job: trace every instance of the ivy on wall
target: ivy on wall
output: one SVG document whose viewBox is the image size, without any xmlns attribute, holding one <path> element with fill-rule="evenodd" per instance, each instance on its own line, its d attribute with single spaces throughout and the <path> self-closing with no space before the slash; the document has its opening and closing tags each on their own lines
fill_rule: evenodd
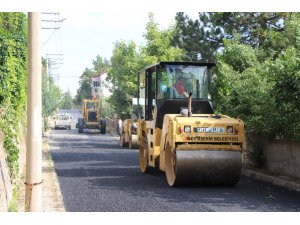
<svg viewBox="0 0 300 225">
<path fill-rule="evenodd" d="M 26 98 L 27 66 L 27 16 L 23 13 L 11 13 L 1 12 L 0 15 L 0 132 L 2 132 L 4 146 L 7 152 L 7 162 L 10 170 L 10 174 L 12 179 L 16 178 L 19 168 L 18 169 L 19 147 L 19 141 L 24 135 L 24 130 L 26 119 L 26 104 L 27 96 Z"/>
</svg>

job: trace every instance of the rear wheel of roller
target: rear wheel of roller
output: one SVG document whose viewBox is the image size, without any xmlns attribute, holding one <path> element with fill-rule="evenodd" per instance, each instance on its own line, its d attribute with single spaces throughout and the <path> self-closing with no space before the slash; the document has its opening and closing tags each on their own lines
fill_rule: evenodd
<svg viewBox="0 0 300 225">
<path fill-rule="evenodd" d="M 123 147 L 128 147 L 128 142 L 125 142 L 125 134 L 123 131 L 120 137 L 120 146 Z"/>
<path fill-rule="evenodd" d="M 129 140 L 129 148 L 132 149 L 137 149 L 139 145 L 138 144 L 137 135 L 130 135 Z"/>
<path fill-rule="evenodd" d="M 176 153 L 174 150 L 173 152 L 171 146 L 168 142 L 166 145 L 165 158 L 165 170 L 167 181 L 170 186 L 174 186 L 175 185 L 176 175 Z"/>
<path fill-rule="evenodd" d="M 139 160 L 140 168 L 143 173 L 147 173 L 149 169 L 148 162 L 148 149 L 147 147 L 139 146 Z"/>
</svg>

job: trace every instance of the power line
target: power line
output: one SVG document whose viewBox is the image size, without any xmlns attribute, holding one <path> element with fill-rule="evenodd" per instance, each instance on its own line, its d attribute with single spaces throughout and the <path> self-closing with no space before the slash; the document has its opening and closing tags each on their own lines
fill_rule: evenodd
<svg viewBox="0 0 300 225">
<path fill-rule="evenodd" d="M 68 79 L 72 79 L 76 78 L 80 79 L 79 78 L 78 76 L 60 76 L 60 74 L 56 74 L 58 73 L 54 74 L 51 74 L 51 77 L 56 78 L 64 79 L 64 78 Z"/>
<path fill-rule="evenodd" d="M 51 34 L 44 44 L 43 45 L 42 47 L 44 47 L 48 42 L 54 34 L 56 32 L 56 28 Z"/>
<path fill-rule="evenodd" d="M 47 24 L 49 23 L 52 25 L 49 27 L 42 27 L 42 29 L 52 29 L 57 30 L 55 29 L 60 29 L 60 26 L 62 22 L 66 20 L 66 18 L 60 19 L 59 18 L 60 13 L 41 13 L 44 15 L 52 15 L 50 16 L 54 15 L 54 20 L 53 18 L 47 19 L 42 19 L 41 21 Z"/>
<path fill-rule="evenodd" d="M 45 15 L 46 14 L 59 15 L 61 14 L 58 12 L 57 13 L 51 12 L 42 12 L 41 14 Z"/>
<path fill-rule="evenodd" d="M 66 20 L 66 18 L 62 19 L 59 18 L 60 14 L 59 12 L 41 12 L 44 17 L 41 21 L 43 25 L 41 29 L 49 30 L 53 30 L 52 32 L 46 41 L 42 46 L 45 47 L 46 45 L 51 39 L 57 30 L 60 30 L 61 26 L 61 23 Z M 53 72 L 57 71 L 63 63 L 63 54 L 57 54 L 54 53 L 50 54 L 46 54 L 47 72 L 47 76 L 52 76 Z M 55 41 L 56 43 L 56 38 Z"/>
<path fill-rule="evenodd" d="M 61 23 L 66 20 L 66 18 L 62 19 L 59 18 L 60 13 L 46 12 L 41 13 L 44 15 L 51 15 L 51 17 L 50 18 L 46 18 L 41 20 L 42 21 L 44 25 L 41 29 L 52 30 L 54 31 L 50 34 L 50 35 L 46 42 L 43 44 L 43 48 L 45 46 L 52 37 L 54 34 L 56 30 L 60 30 L 61 26 Z M 49 24 L 50 22 L 51 26 L 45 26 L 45 24 Z M 53 17 L 54 14 L 54 19 Z"/>
</svg>

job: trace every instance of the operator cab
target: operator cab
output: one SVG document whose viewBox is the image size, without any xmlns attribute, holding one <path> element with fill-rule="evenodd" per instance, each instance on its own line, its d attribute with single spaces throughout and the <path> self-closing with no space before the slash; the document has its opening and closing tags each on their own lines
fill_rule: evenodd
<svg viewBox="0 0 300 225">
<path fill-rule="evenodd" d="M 138 100 L 141 110 L 142 117 L 146 120 L 150 121 L 156 118 L 156 127 L 162 128 L 163 118 L 165 114 L 179 114 L 182 108 L 187 108 L 188 104 L 187 97 L 190 92 L 192 95 L 192 113 L 197 114 L 213 114 L 214 112 L 209 93 L 212 74 L 215 63 L 179 62 L 160 62 L 147 68 L 139 73 L 138 80 Z"/>
<path fill-rule="evenodd" d="M 89 122 L 97 122 L 98 120 L 98 116 L 99 102 L 96 100 L 91 100 L 88 99 L 84 100 L 83 110 L 87 109 L 86 110 L 86 112 L 85 112 L 87 115 L 86 121 Z"/>
</svg>

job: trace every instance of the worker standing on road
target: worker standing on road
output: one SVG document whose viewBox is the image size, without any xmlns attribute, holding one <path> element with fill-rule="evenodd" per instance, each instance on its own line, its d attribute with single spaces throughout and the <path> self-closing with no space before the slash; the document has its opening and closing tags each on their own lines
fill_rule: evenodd
<svg viewBox="0 0 300 225">
<path fill-rule="evenodd" d="M 100 132 L 101 134 L 105 134 L 106 132 L 106 123 L 107 125 L 106 117 L 103 115 L 100 121 Z"/>
<path fill-rule="evenodd" d="M 122 121 L 120 117 L 118 115 L 116 122 L 116 130 L 118 135 L 120 136 L 121 135 Z"/>
</svg>

